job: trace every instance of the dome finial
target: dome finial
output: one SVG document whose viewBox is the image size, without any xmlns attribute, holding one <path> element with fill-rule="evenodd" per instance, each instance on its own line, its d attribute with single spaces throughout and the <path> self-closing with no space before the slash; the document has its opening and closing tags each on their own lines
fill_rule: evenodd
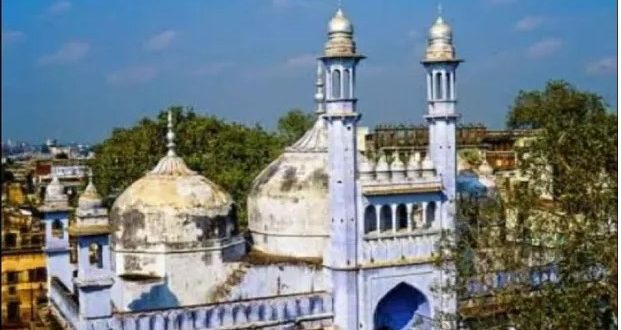
<svg viewBox="0 0 621 330">
<path fill-rule="evenodd" d="M 442 4 L 441 2 L 438 2 L 437 8 L 438 16 L 441 17 L 443 13 L 443 9 Z"/>
<path fill-rule="evenodd" d="M 89 185 L 92 184 L 93 184 L 93 173 L 92 168 L 89 168 L 88 173 Z"/>
<path fill-rule="evenodd" d="M 168 114 L 168 121 L 167 125 L 168 131 L 166 136 L 167 138 L 167 143 L 168 151 L 167 155 L 170 156 L 174 156 L 176 155 L 175 150 L 175 145 L 174 141 L 175 135 L 173 131 L 172 117 L 172 113 L 169 109 Z"/>
</svg>

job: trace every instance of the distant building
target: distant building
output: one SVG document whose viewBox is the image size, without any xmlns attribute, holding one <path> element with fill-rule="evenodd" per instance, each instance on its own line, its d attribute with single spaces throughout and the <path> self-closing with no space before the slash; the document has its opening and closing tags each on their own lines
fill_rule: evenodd
<svg viewBox="0 0 621 330">
<path fill-rule="evenodd" d="M 2 261 L 2 329 L 32 329 L 37 326 L 39 317 L 36 312 L 47 303 L 47 285 L 46 258 L 42 250 L 44 243 L 44 229 L 39 221 L 29 211 L 13 207 L 3 207 L 2 222 Z"/>
</svg>

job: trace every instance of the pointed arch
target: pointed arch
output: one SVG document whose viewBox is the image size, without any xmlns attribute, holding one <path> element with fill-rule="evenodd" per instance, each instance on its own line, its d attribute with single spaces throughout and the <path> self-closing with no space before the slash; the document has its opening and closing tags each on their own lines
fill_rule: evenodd
<svg viewBox="0 0 621 330">
<path fill-rule="evenodd" d="M 429 321 L 430 317 L 430 306 L 429 302 L 423 293 L 405 282 L 401 282 L 392 289 L 383 297 L 379 301 L 375 309 L 374 316 L 374 324 L 373 329 L 379 330 L 380 329 L 409 329 L 422 322 Z"/>
<path fill-rule="evenodd" d="M 337 69 L 336 69 L 332 71 L 331 76 L 331 89 L 332 99 L 340 99 L 342 91 L 341 90 L 341 71 Z"/>
<path fill-rule="evenodd" d="M 397 206 L 396 213 L 397 218 L 396 220 L 397 230 L 401 231 L 402 230 L 407 230 L 408 226 L 408 223 L 407 208 L 405 204 L 400 204 Z"/>
<path fill-rule="evenodd" d="M 365 233 L 368 233 L 373 232 L 377 230 L 377 217 L 376 210 L 374 205 L 369 205 L 365 210 L 364 217 Z"/>
<path fill-rule="evenodd" d="M 437 100 L 443 99 L 442 86 L 442 74 L 441 72 L 437 72 L 434 76 L 434 86 L 435 84 L 434 91 L 434 98 Z"/>
<path fill-rule="evenodd" d="M 383 205 L 380 210 L 380 226 L 379 231 L 384 232 L 393 230 L 392 229 L 392 211 L 390 205 Z"/>
<path fill-rule="evenodd" d="M 103 268 L 102 247 L 100 244 L 96 243 L 91 243 L 89 246 L 89 251 L 88 249 L 89 257 L 89 262 L 90 264 L 95 266 L 98 268 Z"/>
<path fill-rule="evenodd" d="M 348 68 L 343 71 L 342 84 L 342 98 L 347 99 L 351 98 L 351 72 Z"/>
<path fill-rule="evenodd" d="M 447 72 L 446 75 L 446 98 L 449 99 L 453 99 L 453 95 L 452 94 L 453 90 L 452 81 L 452 76 L 451 72 Z"/>
<path fill-rule="evenodd" d="M 435 202 L 429 202 L 427 205 L 425 212 L 425 226 L 427 227 L 431 227 L 436 217 L 436 211 L 437 207 Z"/>
<path fill-rule="evenodd" d="M 59 219 L 54 219 L 52 223 L 52 236 L 60 239 L 64 238 L 64 226 L 61 220 Z"/>
</svg>

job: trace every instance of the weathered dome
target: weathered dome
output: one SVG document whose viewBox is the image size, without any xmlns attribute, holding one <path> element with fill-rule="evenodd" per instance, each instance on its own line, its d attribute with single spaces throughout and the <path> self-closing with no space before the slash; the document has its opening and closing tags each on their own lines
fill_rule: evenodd
<svg viewBox="0 0 621 330">
<path fill-rule="evenodd" d="M 182 159 L 175 155 L 166 155 L 152 171 L 129 186 L 115 201 L 111 210 L 111 220 L 116 229 L 111 243 L 118 249 L 145 250 L 164 245 L 169 249 L 179 247 L 194 247 L 212 238 L 217 238 L 226 235 L 226 220 L 233 221 L 232 216 L 233 202 L 229 194 L 217 185 L 204 177 L 188 169 Z"/>
<path fill-rule="evenodd" d="M 249 228 L 253 237 L 254 247 L 266 253 L 296 257 L 322 257 L 325 244 L 328 238 L 328 184 L 327 161 L 327 135 L 325 124 L 320 116 L 313 127 L 300 139 L 258 175 L 254 182 L 248 198 Z"/>
<path fill-rule="evenodd" d="M 425 55 L 425 60 L 430 61 L 436 61 L 455 60 L 455 49 L 452 42 L 453 36 L 452 28 L 444 20 L 440 14 L 434 23 L 430 28 L 428 36 L 428 44 Z"/>
<path fill-rule="evenodd" d="M 429 31 L 429 39 L 432 40 L 442 39 L 449 42 L 452 40 L 452 29 L 444 20 L 440 15 L 431 27 Z"/>
<path fill-rule="evenodd" d="M 353 26 L 350 20 L 346 18 L 342 10 L 340 7 L 328 24 L 328 40 L 325 46 L 325 57 L 362 57 L 356 51 L 356 44 L 353 38 L 354 30 Z"/>
<path fill-rule="evenodd" d="M 171 114 L 169 112 L 168 135 L 168 154 L 160 160 L 153 170 L 129 186 L 115 201 L 111 210 L 111 221 L 116 230 L 112 236 L 112 245 L 116 250 L 145 251 L 165 251 L 189 249 L 209 245 L 214 239 L 229 238 L 235 229 L 235 218 L 233 201 L 229 194 L 213 182 L 189 169 L 181 158 L 176 155 L 174 149 Z"/>
</svg>

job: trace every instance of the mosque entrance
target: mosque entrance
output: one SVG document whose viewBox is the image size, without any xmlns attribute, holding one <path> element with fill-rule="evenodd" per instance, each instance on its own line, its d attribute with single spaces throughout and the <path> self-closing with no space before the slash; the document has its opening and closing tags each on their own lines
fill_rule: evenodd
<svg viewBox="0 0 621 330">
<path fill-rule="evenodd" d="M 376 308 L 374 315 L 374 330 L 383 330 L 431 329 L 430 314 L 430 307 L 425 295 L 413 287 L 405 283 L 401 283 L 390 291 L 381 299 Z"/>
</svg>

